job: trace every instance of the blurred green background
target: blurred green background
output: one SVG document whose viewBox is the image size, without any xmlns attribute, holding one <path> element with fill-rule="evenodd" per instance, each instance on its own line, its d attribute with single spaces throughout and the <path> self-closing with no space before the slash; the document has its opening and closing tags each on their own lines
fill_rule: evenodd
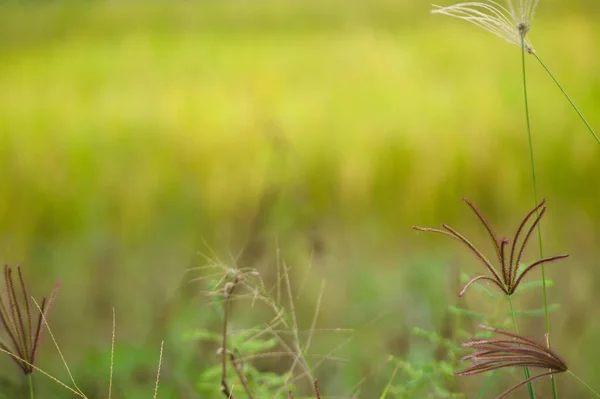
<svg viewBox="0 0 600 399">
<path fill-rule="evenodd" d="M 204 255 L 259 269 L 268 281 L 278 255 L 291 266 L 295 283 L 308 278 L 297 306 L 299 322 L 309 328 L 322 279 L 326 284 L 317 326 L 324 328 L 358 328 L 377 318 L 338 353 L 350 361 L 324 365 L 316 372 L 327 395 L 342 396 L 366 376 L 361 398 L 377 398 L 394 367 L 384 365 L 389 354 L 403 357 L 428 344 L 410 334 L 414 326 L 438 332 L 448 327 L 447 306 L 457 304 L 458 274 L 483 271 L 469 253 L 449 240 L 412 231 L 411 225 L 437 226 L 444 221 L 487 246 L 482 229 L 460 198 L 466 195 L 480 207 L 502 234 L 510 235 L 533 203 L 521 84 L 519 49 L 467 23 L 429 14 L 429 2 L 401 0 L 223 1 L 159 1 L 1 2 L 0 13 L 0 262 L 23 265 L 37 297 L 48 293 L 56 279 L 63 284 L 49 320 L 78 382 L 90 397 L 106 397 L 113 306 L 117 311 L 116 397 L 151 398 L 160 341 L 165 340 L 165 365 L 159 397 L 197 398 L 194 377 L 217 362 L 216 347 L 183 339 L 186 332 L 198 327 L 218 331 L 221 319 L 199 292 L 207 287 L 187 282 L 196 275 L 185 270 L 207 263 Z M 569 260 L 546 267 L 556 286 L 549 291 L 551 302 L 562 305 L 552 316 L 553 343 L 575 372 L 593 382 L 600 358 L 598 304 L 598 245 L 600 238 L 600 148 L 535 59 L 528 56 L 530 105 L 540 195 L 550 203 L 543 225 L 546 254 L 571 253 Z M 541 1 L 529 39 L 594 126 L 600 129 L 600 5 L 594 1 Z M 66 375 L 48 338 L 40 356 L 40 366 L 62 379 Z M 315 335 L 316 350 L 325 353 L 347 338 L 343 335 Z M 520 320 L 524 332 L 543 340 L 543 318 Z M 559 390 L 568 397 L 585 397 L 579 386 L 567 377 L 559 377 Z M 477 292 L 469 292 L 459 305 L 479 311 L 488 309 Z M 470 397 L 482 387 L 484 377 L 460 379 L 461 389 Z M 61 398 L 69 395 L 39 375 L 35 383 Z M 521 298 L 520 308 L 540 308 L 540 292 Z M 8 380 L 20 379 L 13 366 L 2 367 Z M 548 394 L 548 381 L 539 381 L 539 392 Z M 263 365 L 277 371 L 276 362 Z M 534 244 L 528 256 L 535 260 Z"/>
</svg>

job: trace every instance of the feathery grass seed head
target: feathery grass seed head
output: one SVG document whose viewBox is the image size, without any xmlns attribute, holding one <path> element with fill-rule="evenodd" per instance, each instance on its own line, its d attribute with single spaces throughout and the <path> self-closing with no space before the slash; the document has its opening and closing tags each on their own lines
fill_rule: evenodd
<svg viewBox="0 0 600 399">
<path fill-rule="evenodd" d="M 538 0 L 519 0 L 517 6 L 513 5 L 513 0 L 506 0 L 506 7 L 494 0 L 487 0 L 480 2 L 464 2 L 445 7 L 435 5 L 431 13 L 445 15 L 464 20 L 482 28 L 502 38 L 512 44 L 519 46 L 524 42 L 525 50 L 533 55 L 534 51 L 532 44 L 525 38 L 530 29 L 537 8 Z"/>
</svg>

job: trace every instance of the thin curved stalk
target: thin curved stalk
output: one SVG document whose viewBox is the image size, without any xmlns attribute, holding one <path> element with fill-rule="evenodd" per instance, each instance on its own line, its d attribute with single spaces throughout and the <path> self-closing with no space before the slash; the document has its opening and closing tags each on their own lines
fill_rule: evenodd
<svg viewBox="0 0 600 399">
<path fill-rule="evenodd" d="M 570 104 L 579 116 L 595 139 L 598 144 L 600 144 L 600 139 L 594 130 L 570 97 L 562 86 L 546 65 L 535 52 L 533 54 L 555 83 L 569 102 Z"/>
<path fill-rule="evenodd" d="M 597 397 L 599 397 L 600 399 L 600 393 L 595 390 L 588 384 L 572 372 L 569 370 L 566 372 L 568 373 L 579 382 L 584 386 L 592 393 Z"/>
<path fill-rule="evenodd" d="M 484 399 L 484 396 L 487 391 L 490 387 L 496 378 L 499 371 L 498 369 L 495 369 L 492 373 L 488 378 L 484 385 L 484 386 L 478 397 L 478 399 Z"/>
<path fill-rule="evenodd" d="M 480 275 L 482 276 L 477 276 L 471 279 L 466 283 L 465 284 L 457 296 L 462 297 L 468 288 L 474 283 L 481 280 L 486 280 L 494 284 L 499 287 L 502 291 L 506 292 L 506 289 L 499 282 L 499 281 L 493 278 L 486 276 Z"/>
<path fill-rule="evenodd" d="M 515 390 L 525 384 L 529 384 L 530 387 L 532 382 L 532 381 L 542 377 L 550 375 L 550 376 L 554 376 L 554 374 L 558 372 L 555 371 L 550 371 L 545 373 L 534 376 L 529 378 L 510 388 L 495 398 L 495 399 L 499 399 L 503 398 L 507 395 Z"/>
<path fill-rule="evenodd" d="M 463 199 L 471 208 L 477 216 L 484 226 L 491 240 L 497 255 L 499 263 L 503 265 L 502 258 L 502 254 L 500 244 L 501 242 L 496 235 L 487 221 L 483 216 L 479 210 L 472 202 L 465 198 Z"/>
</svg>

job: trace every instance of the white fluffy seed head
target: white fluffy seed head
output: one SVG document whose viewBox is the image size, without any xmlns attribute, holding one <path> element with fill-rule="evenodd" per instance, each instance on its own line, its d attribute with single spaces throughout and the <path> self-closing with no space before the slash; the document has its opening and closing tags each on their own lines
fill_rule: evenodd
<svg viewBox="0 0 600 399">
<path fill-rule="evenodd" d="M 480 27 L 502 38 L 510 43 L 520 47 L 524 41 L 525 50 L 529 53 L 534 53 L 532 44 L 525 38 L 530 29 L 537 5 L 539 0 L 519 0 L 519 4 L 516 8 L 512 0 L 506 0 L 507 6 L 506 7 L 493 0 L 487 0 L 483 2 L 465 2 L 445 7 L 433 5 L 434 9 L 431 13 L 445 15 L 464 20 Z"/>
</svg>

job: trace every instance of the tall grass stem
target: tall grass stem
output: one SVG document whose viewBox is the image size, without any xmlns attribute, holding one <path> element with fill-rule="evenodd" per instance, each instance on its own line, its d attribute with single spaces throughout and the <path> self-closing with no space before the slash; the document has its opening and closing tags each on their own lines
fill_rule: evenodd
<svg viewBox="0 0 600 399">
<path fill-rule="evenodd" d="M 517 325 L 516 315 L 513 304 L 511 296 L 507 296 L 508 298 L 509 303 L 512 317 L 515 330 L 517 334 L 519 334 L 518 323 Z M 531 399 L 536 399 L 535 391 L 531 381 L 527 383 L 529 394 L 529 395 Z M 530 379 L 531 375 L 528 367 L 526 365 L 524 368 L 524 374 L 526 379 Z"/>
<path fill-rule="evenodd" d="M 569 370 L 566 372 L 568 373 L 579 382 L 586 387 L 589 391 L 595 395 L 595 396 L 600 398 L 600 393 L 595 390 L 589 385 L 571 371 Z"/>
<path fill-rule="evenodd" d="M 523 35 L 521 40 L 522 66 L 522 71 L 525 109 L 527 130 L 529 146 L 530 161 L 532 176 L 534 202 L 534 206 L 538 204 L 537 181 L 535 167 L 535 160 L 533 146 L 528 100 L 525 55 L 525 40 Z M 547 292 L 547 286 L 545 269 L 545 265 L 541 264 L 541 268 L 543 291 L 543 298 L 546 336 L 547 336 L 549 346 L 550 344 L 550 327 Z M 540 224 L 538 224 L 537 229 L 540 254 L 540 257 L 543 258 L 543 244 Z M 556 383 L 554 375 L 551 375 L 553 398 L 558 399 Z M 537 213 L 539 216 L 539 210 Z"/>
<path fill-rule="evenodd" d="M 491 386 L 495 379 L 499 371 L 500 370 L 496 369 L 492 373 L 487 379 L 481 391 L 478 396 L 478 399 L 484 399 L 484 396 L 487 391 Z"/>
</svg>

